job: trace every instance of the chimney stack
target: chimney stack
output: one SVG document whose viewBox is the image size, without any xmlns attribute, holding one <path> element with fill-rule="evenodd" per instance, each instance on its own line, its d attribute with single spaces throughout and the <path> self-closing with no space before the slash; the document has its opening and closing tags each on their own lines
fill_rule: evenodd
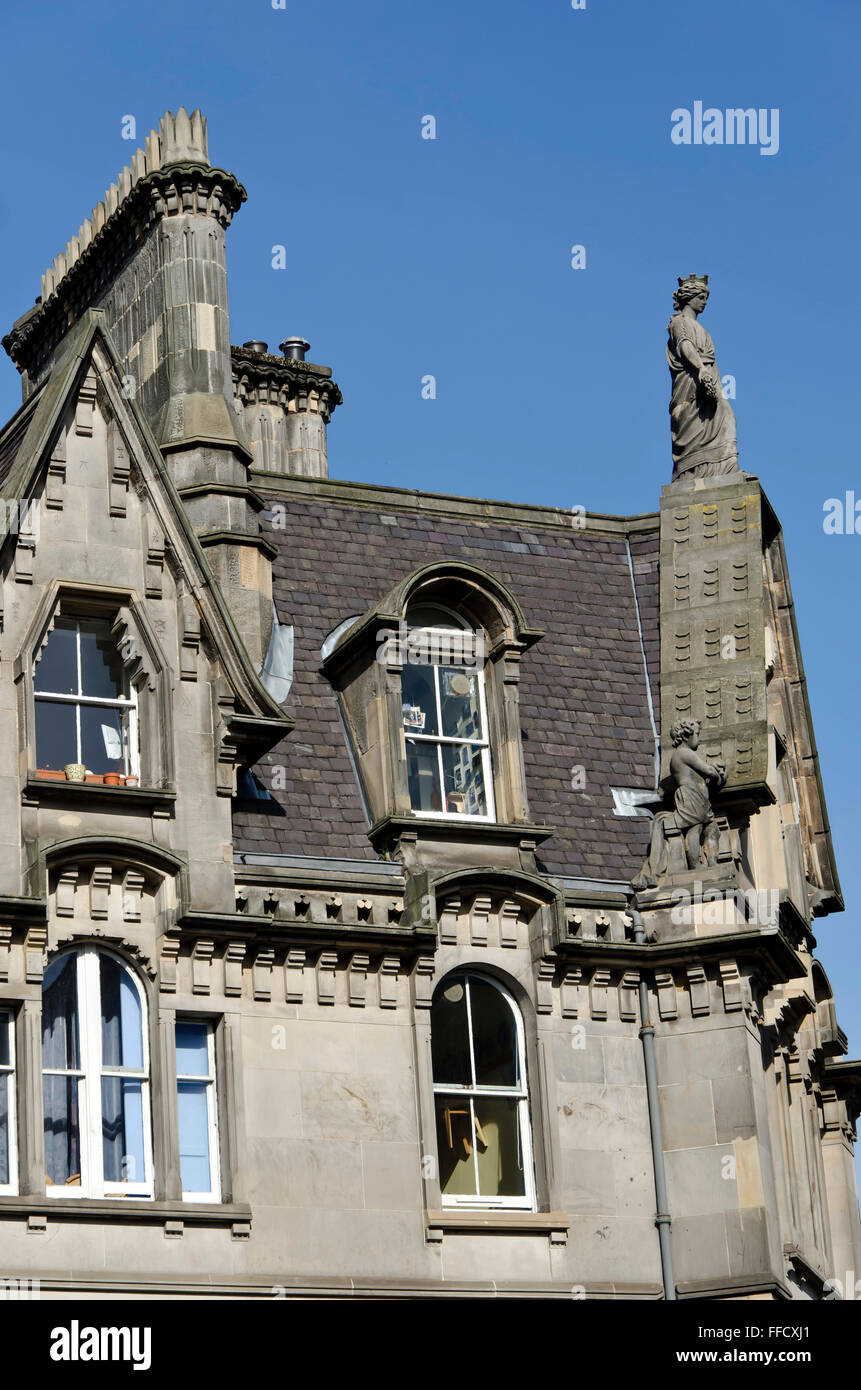
<svg viewBox="0 0 861 1390">
<path fill-rule="evenodd" d="M 254 456 L 253 474 L 322 478 L 328 477 L 327 426 L 332 412 L 342 399 L 340 390 L 332 380 L 331 369 L 305 361 L 310 345 L 303 337 L 287 337 L 280 345 L 281 356 L 267 353 L 265 344 L 253 341 L 232 349 L 234 390 L 243 409 L 245 434 Z"/>
</svg>

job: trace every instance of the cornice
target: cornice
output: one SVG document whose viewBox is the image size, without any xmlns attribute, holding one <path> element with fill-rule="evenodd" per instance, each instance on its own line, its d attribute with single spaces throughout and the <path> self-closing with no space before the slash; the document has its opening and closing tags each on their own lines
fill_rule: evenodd
<svg viewBox="0 0 861 1390">
<path fill-rule="evenodd" d="M 622 969 L 650 969 L 690 965 L 700 960 L 757 959 L 770 968 L 769 978 L 780 984 L 805 976 L 805 967 L 799 956 L 778 928 L 770 928 L 642 943 L 616 941 L 568 936 L 555 943 L 555 953 L 568 960 L 617 966 Z"/>
<path fill-rule="evenodd" d="M 582 526 L 572 527 L 572 514 L 562 508 L 446 494 L 331 478 L 319 479 L 275 474 L 252 468 L 251 475 L 254 485 L 265 493 L 269 500 L 292 499 L 368 508 L 395 516 L 399 514 L 445 516 L 493 524 L 506 524 L 551 530 L 590 540 L 597 536 L 624 539 L 642 535 L 658 536 L 660 519 L 656 512 L 626 516 L 587 512 L 582 515 Z"/>
<path fill-rule="evenodd" d="M 327 420 L 343 399 L 340 389 L 333 380 L 330 368 L 317 364 L 255 351 L 245 347 L 231 346 L 230 352 L 235 396 L 245 404 L 274 404 L 286 409 L 294 402 L 300 410 L 306 408 L 308 396 L 315 393 L 318 397 Z"/>
</svg>

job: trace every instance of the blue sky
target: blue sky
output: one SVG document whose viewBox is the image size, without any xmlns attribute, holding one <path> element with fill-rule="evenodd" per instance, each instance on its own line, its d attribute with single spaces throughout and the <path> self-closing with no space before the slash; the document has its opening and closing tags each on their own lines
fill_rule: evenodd
<svg viewBox="0 0 861 1390">
<path fill-rule="evenodd" d="M 671 472 L 665 330 L 677 274 L 708 272 L 713 296 L 704 320 L 716 342 L 720 370 L 734 375 L 742 466 L 759 475 L 783 524 L 828 801 L 848 911 L 818 923 L 819 952 L 833 980 L 853 1052 L 861 1052 L 861 996 L 856 938 L 861 881 L 856 829 L 861 782 L 856 695 L 861 669 L 854 622 L 861 535 L 824 535 L 823 502 L 861 487 L 858 443 L 850 429 L 857 407 L 858 48 L 861 13 L 855 0 L 729 0 L 708 7 L 672 0 L 589 0 L 579 12 L 566 0 L 437 0 L 436 4 L 292 0 L 276 11 L 269 0 L 149 1 L 146 6 L 46 1 L 5 15 L 0 136 L 5 177 L 0 196 L 0 321 L 4 329 L 34 301 L 42 273 L 136 147 L 121 138 L 123 116 L 134 115 L 142 136 L 167 108 L 200 106 L 209 119 L 210 158 L 238 175 L 250 192 L 227 240 L 233 341 L 302 334 L 312 341 L 311 358 L 331 365 L 346 397 L 330 428 L 330 470 L 335 477 L 613 512 L 652 511 Z M 780 147 L 770 158 L 751 146 L 676 146 L 670 140 L 671 112 L 700 100 L 705 106 L 778 108 Z M 0 371 L 0 413 L 5 419 L 19 403 L 17 374 L 9 362 Z M 571 270 L 570 247 L 586 247 L 586 269 Z M 423 375 L 437 377 L 436 400 L 420 398 Z M 287 270 L 270 267 L 275 244 L 287 247 Z M 421 139 L 421 119 L 435 116 L 437 139 Z"/>
</svg>

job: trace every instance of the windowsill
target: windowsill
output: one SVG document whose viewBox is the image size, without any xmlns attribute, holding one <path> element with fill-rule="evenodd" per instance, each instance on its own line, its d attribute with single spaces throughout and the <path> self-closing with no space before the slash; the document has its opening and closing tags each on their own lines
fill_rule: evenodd
<svg viewBox="0 0 861 1390">
<path fill-rule="evenodd" d="M 400 813 L 380 818 L 368 832 L 368 837 L 375 849 L 386 847 L 403 836 L 434 838 L 454 838 L 479 843 L 495 843 L 537 846 L 552 837 L 554 828 L 530 823 L 501 823 L 464 815 L 448 813 Z"/>
<path fill-rule="evenodd" d="M 152 1200 L 136 1198 L 59 1198 L 17 1195 L 0 1197 L 0 1217 L 26 1217 L 32 1230 L 44 1230 L 52 1221 L 61 1220 L 109 1222 L 116 1220 L 148 1225 L 165 1225 L 170 1224 L 240 1228 L 233 1233 L 244 1236 L 250 1231 L 251 1207 L 246 1203 L 225 1204 L 184 1202 L 176 1200 Z"/>
<path fill-rule="evenodd" d="M 172 788 L 111 786 L 94 782 L 76 783 L 40 777 L 32 771 L 27 774 L 22 791 L 22 798 L 27 804 L 50 803 L 109 806 L 114 810 L 126 809 L 139 812 L 144 809 L 160 807 L 170 808 L 176 800 L 176 791 Z"/>
<path fill-rule="evenodd" d="M 569 1221 L 567 1214 L 559 1212 L 532 1212 L 520 1210 L 493 1208 L 446 1208 L 441 1210 L 430 1210 L 425 1213 L 426 1240 L 431 1241 L 440 1241 L 445 1233 L 467 1232 L 472 1233 L 486 1232 L 492 1234 L 535 1234 L 548 1236 L 552 1244 L 567 1244 Z"/>
</svg>

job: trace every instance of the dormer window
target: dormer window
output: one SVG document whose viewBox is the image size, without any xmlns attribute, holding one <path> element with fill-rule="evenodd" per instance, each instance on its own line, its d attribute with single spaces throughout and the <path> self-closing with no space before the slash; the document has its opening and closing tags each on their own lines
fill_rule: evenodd
<svg viewBox="0 0 861 1390">
<path fill-rule="evenodd" d="M 322 669 L 334 686 L 366 813 L 370 839 L 377 851 L 390 853 L 402 834 L 430 839 L 448 837 L 474 843 L 486 836 L 489 843 L 548 836 L 545 828 L 531 824 L 527 803 L 518 697 L 521 656 L 543 635 L 527 624 L 515 597 L 498 580 L 468 563 L 453 561 L 428 566 L 404 578 L 367 613 L 344 621 L 331 633 L 322 651 Z"/>
<path fill-rule="evenodd" d="M 137 702 L 108 619 L 58 616 L 34 671 L 36 754 L 37 768 L 60 772 L 69 764 L 83 765 L 90 774 L 138 775 Z"/>
<path fill-rule="evenodd" d="M 421 815 L 469 817 L 490 820 L 494 818 L 493 787 L 483 667 L 484 638 L 442 607 L 421 606 L 409 611 L 401 682 L 403 723 L 411 810 Z"/>
</svg>

